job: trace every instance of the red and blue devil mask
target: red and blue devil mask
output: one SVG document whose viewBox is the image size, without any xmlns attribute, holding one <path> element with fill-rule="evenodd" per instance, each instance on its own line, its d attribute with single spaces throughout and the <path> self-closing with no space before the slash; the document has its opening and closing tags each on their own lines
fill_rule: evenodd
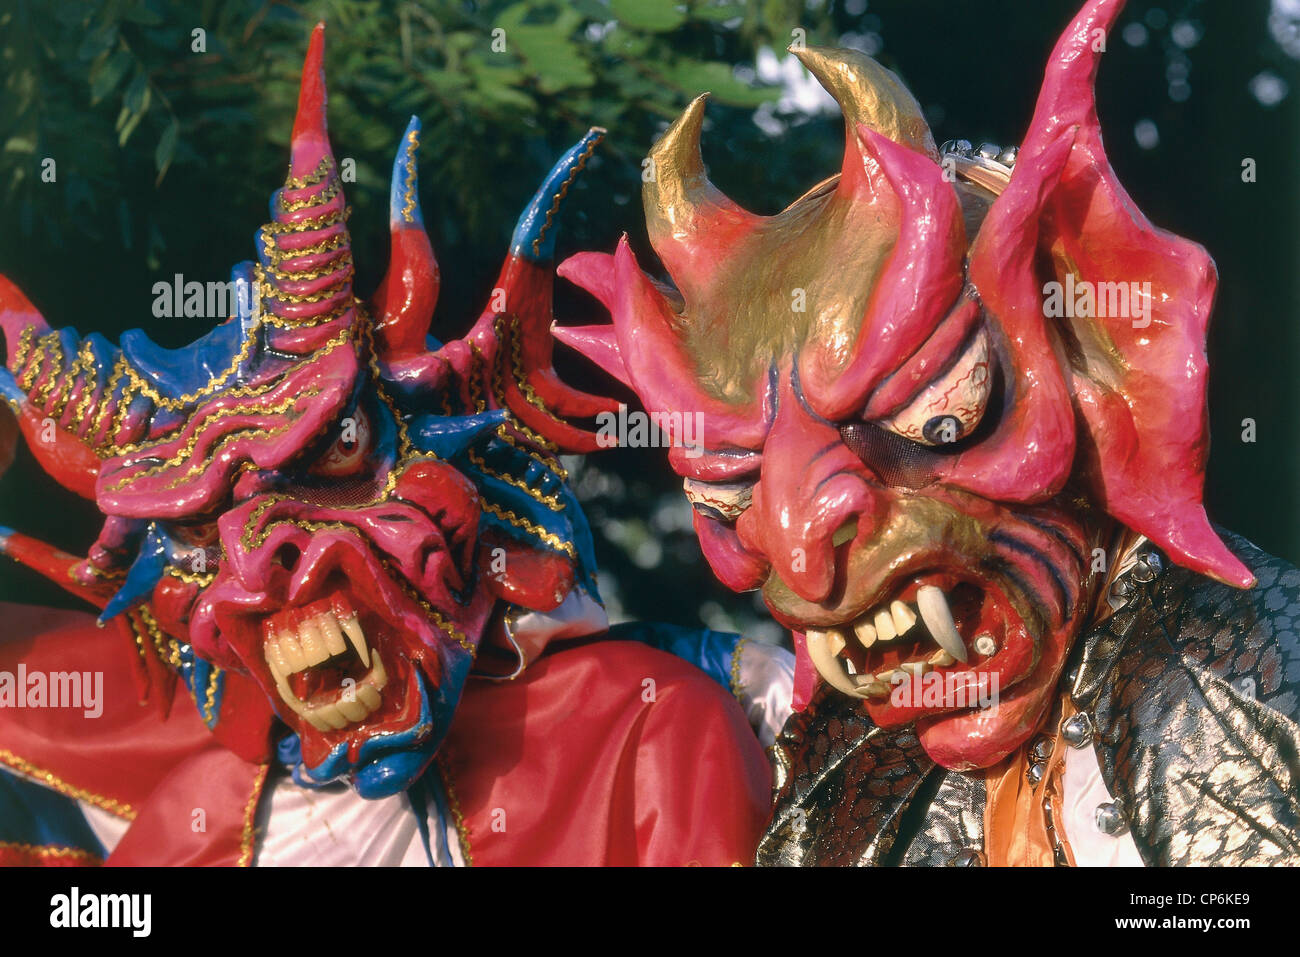
<svg viewBox="0 0 1300 957">
<path fill-rule="evenodd" d="M 322 24 L 314 31 L 305 64 L 287 181 L 271 199 L 271 220 L 256 233 L 257 260 L 234 267 L 232 315 L 205 336 L 179 351 L 162 349 L 137 330 L 115 346 L 100 336 L 51 329 L 15 286 L 0 277 L 0 321 L 8 351 L 0 385 L 35 456 L 57 482 L 95 501 L 105 516 L 104 527 L 85 561 L 61 554 L 15 532 L 0 536 L 5 550 L 99 605 L 136 660 L 141 695 L 171 700 L 166 688 L 179 675 L 212 731 L 247 757 L 264 760 L 276 740 L 303 784 L 346 778 L 367 798 L 407 787 L 430 762 L 448 726 L 472 666 L 507 675 L 537 651 L 514 644 L 509 623 L 521 608 L 549 612 L 566 602 L 594 621 L 603 620 L 593 575 L 590 532 L 557 455 L 595 449 L 594 438 L 559 417 L 592 417 L 610 404 L 564 387 L 551 369 L 551 299 L 556 210 L 601 137 L 595 129 L 560 160 L 520 219 L 489 306 L 464 338 L 442 344 L 428 334 L 440 279 L 417 196 L 418 121 L 413 118 L 396 153 L 390 199 L 391 255 L 388 273 L 368 302 L 355 297 L 347 205 L 326 130 Z M 485 635 L 501 636 L 500 648 L 485 648 Z"/>
<path fill-rule="evenodd" d="M 924 748 L 943 766 L 960 769 L 990 766 L 1026 741 L 1052 704 L 1065 657 L 1096 597 L 1096 549 L 1113 549 L 1117 528 L 1140 532 L 1187 568 L 1244 588 L 1253 578 L 1210 527 L 1202 505 L 1207 435 L 1205 338 L 1216 282 L 1214 265 L 1202 247 L 1152 226 L 1120 185 L 1103 149 L 1093 90 L 1096 69 L 1122 0 L 1089 0 L 1053 52 L 1035 112 L 1019 153 L 960 145 L 937 150 L 917 102 L 894 75 L 855 50 L 794 50 L 843 108 L 848 136 L 842 171 L 774 216 L 754 216 L 708 182 L 698 148 L 705 100 L 696 100 L 651 151 L 644 200 L 649 237 L 672 282 L 670 287 L 642 273 L 625 239 L 614 254 L 582 253 L 559 268 L 609 309 L 613 325 L 555 331 L 636 391 L 648 410 L 670 424 L 690 412 L 702 416 L 704 448 L 673 447 L 669 461 L 685 481 L 703 551 L 720 579 L 735 590 L 761 589 L 772 614 L 795 633 L 803 693 L 816 676 L 858 700 L 882 728 L 915 723 Z M 891 694 L 899 675 L 923 676 L 942 674 L 947 694 L 931 700 Z M 957 689 L 999 689 L 990 707 Z"/>
</svg>

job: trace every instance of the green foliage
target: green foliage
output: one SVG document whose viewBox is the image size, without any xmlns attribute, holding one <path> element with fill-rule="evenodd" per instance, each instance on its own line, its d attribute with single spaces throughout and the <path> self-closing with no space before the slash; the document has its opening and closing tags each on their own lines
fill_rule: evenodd
<svg viewBox="0 0 1300 957">
<path fill-rule="evenodd" d="M 483 2 L 332 0 L 295 5 L 254 0 L 38 0 L 15 0 L 0 16 L 0 62 L 5 86 L 0 111 L 0 188 L 8 228 L 48 246 L 114 240 L 146 270 L 196 267 L 164 252 L 182 253 L 194 239 L 194 196 L 240 211 L 260 207 L 280 176 L 296 98 L 298 73 L 311 24 L 326 20 L 331 133 L 337 156 L 355 159 L 358 183 L 348 190 L 360 224 L 385 222 L 369 213 L 383 202 L 388 166 L 407 116 L 418 113 L 424 122 L 420 163 L 426 219 L 442 256 L 450 244 L 498 252 L 528 193 L 556 155 L 594 124 L 611 131 L 601 155 L 625 193 L 639 181 L 639 160 L 665 122 L 701 90 L 712 90 L 717 114 L 746 141 L 762 138 L 747 113 L 777 92 L 736 80 L 731 64 L 752 61 L 759 44 L 785 45 L 806 12 L 800 0 L 769 0 L 759 5 L 705 0 L 676 4 L 662 0 L 487 0 Z M 42 189 L 40 162 L 53 157 L 62 189 Z M 226 250 L 232 262 L 250 253 L 241 247 Z M 237 224 L 243 235 L 256 225 L 256 217 Z"/>
</svg>

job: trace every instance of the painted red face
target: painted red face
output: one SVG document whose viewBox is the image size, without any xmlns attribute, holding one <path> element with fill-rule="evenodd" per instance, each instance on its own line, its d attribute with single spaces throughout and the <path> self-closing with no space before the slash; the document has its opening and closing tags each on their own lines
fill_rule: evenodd
<svg viewBox="0 0 1300 957">
<path fill-rule="evenodd" d="M 914 101 L 893 75 L 854 51 L 799 51 L 799 56 L 845 109 L 849 138 L 842 173 L 774 217 L 754 217 L 726 199 L 705 179 L 697 145 L 703 106 L 698 100 L 652 151 L 658 180 L 645 191 L 650 238 L 678 290 L 671 296 L 642 273 L 625 241 L 614 255 L 582 254 L 560 268 L 610 309 L 614 326 L 555 331 L 632 387 L 652 413 L 700 412 L 704 428 L 703 455 L 674 447 L 669 461 L 685 481 L 703 551 L 722 582 L 737 590 L 761 589 L 773 616 L 793 630 L 802 669 L 860 700 L 879 726 L 914 724 L 935 761 L 956 770 L 990 766 L 1029 738 L 1050 706 L 1065 659 L 1096 598 L 1095 555 L 1119 525 L 1148 536 L 1184 566 L 1242 587 L 1253 580 L 1210 528 L 1200 500 L 1207 447 L 1204 340 L 1215 284 L 1214 266 L 1202 247 L 1152 227 L 1123 190 L 1102 151 L 1092 87 L 1104 37 L 1122 6 L 1121 0 L 1091 0 L 1057 44 L 1030 129 L 1018 154 L 935 148 Z"/>
<path fill-rule="evenodd" d="M 566 387 L 551 368 L 551 302 L 556 209 L 603 134 L 595 128 L 562 157 L 522 214 L 488 308 L 463 338 L 439 343 L 427 336 L 440 285 L 438 270 L 420 213 L 416 167 L 419 121 L 412 117 L 395 160 L 389 207 L 390 263 L 380 287 L 366 302 L 355 297 L 345 198 L 326 128 L 323 24 L 308 46 L 287 180 L 272 200 L 272 220 L 258 232 L 258 260 L 234 268 L 235 314 L 184 350 L 164 350 L 133 331 L 116 347 L 100 336 L 51 329 L 16 287 L 0 276 L 0 323 L 6 354 L 0 385 L 33 452 L 54 478 L 98 503 L 105 525 L 84 563 L 5 530 L 0 550 L 26 561 L 105 609 L 103 620 L 126 614 L 139 641 L 143 688 L 167 703 L 178 675 L 186 683 L 208 727 L 239 753 L 263 763 L 273 742 L 301 784 L 348 779 L 363 797 L 384 797 L 409 786 L 427 768 L 447 731 L 481 643 L 501 634 L 513 609 L 551 611 L 569 597 L 597 600 L 588 528 L 557 455 L 595 449 L 595 436 L 561 417 L 586 418 L 612 405 Z M 13 448 L 7 416 L 0 420 L 0 467 Z"/>
</svg>

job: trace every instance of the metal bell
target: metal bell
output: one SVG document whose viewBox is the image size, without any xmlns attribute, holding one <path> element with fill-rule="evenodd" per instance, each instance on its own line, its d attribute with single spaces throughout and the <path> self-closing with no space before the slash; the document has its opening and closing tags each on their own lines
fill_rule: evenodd
<svg viewBox="0 0 1300 957">
<path fill-rule="evenodd" d="M 1095 811 L 1095 822 L 1100 831 L 1111 836 L 1119 836 L 1128 832 L 1129 825 L 1119 802 L 1108 802 L 1098 806 Z"/>
<path fill-rule="evenodd" d="M 984 854 L 980 851 L 972 848 L 965 848 L 960 851 L 948 862 L 948 866 L 955 867 L 978 867 L 985 866 L 986 862 Z"/>
<path fill-rule="evenodd" d="M 1045 769 L 1045 764 L 1040 762 L 1034 762 L 1029 765 L 1026 773 L 1027 779 L 1030 785 L 1036 787 L 1042 780 Z"/>
<path fill-rule="evenodd" d="M 1046 735 L 1041 735 L 1034 743 L 1031 748 L 1031 756 L 1035 762 L 1045 762 L 1051 755 L 1054 748 L 1054 739 Z"/>
<path fill-rule="evenodd" d="M 1095 728 L 1090 715 L 1086 712 L 1079 712 L 1066 719 L 1061 726 L 1061 733 L 1063 738 L 1072 748 L 1081 749 L 1091 744 L 1095 733 Z"/>
</svg>

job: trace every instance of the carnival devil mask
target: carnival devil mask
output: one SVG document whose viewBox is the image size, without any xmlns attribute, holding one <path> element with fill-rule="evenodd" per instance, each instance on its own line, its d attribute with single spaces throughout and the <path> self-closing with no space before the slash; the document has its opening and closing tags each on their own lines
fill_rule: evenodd
<svg viewBox="0 0 1300 957">
<path fill-rule="evenodd" d="M 671 451 L 670 463 L 684 479 L 702 549 L 720 579 L 736 591 L 760 588 L 774 616 L 794 631 L 801 666 L 862 703 L 880 727 L 916 724 L 922 744 L 937 762 L 955 770 L 989 766 L 1021 744 L 1039 725 L 1092 598 L 1093 549 L 1107 545 L 1114 522 L 1147 536 L 1187 567 L 1243 588 L 1253 580 L 1209 526 L 1201 501 L 1207 446 L 1205 334 L 1215 287 L 1214 265 L 1202 247 L 1151 226 L 1119 184 L 1102 148 L 1093 92 L 1096 68 L 1121 0 L 1092 0 L 1054 50 L 1031 126 L 1018 153 L 958 144 L 938 151 L 916 101 L 894 75 L 854 50 L 793 51 L 840 103 L 848 140 L 841 172 L 774 217 L 754 216 L 726 198 L 706 178 L 699 149 L 705 98 L 697 99 L 651 151 L 644 200 L 649 236 L 676 288 L 661 285 L 641 272 L 625 239 L 614 255 L 582 253 L 559 270 L 602 300 L 614 325 L 555 331 L 634 389 L 651 413 L 702 412 L 705 452 Z M 896 688 L 934 671 L 946 692 L 934 699 L 895 695 Z"/>
<path fill-rule="evenodd" d="M 392 167 L 390 270 L 368 304 L 354 297 L 352 258 L 342 186 L 326 132 L 322 26 L 316 27 L 304 69 L 288 179 L 271 200 L 271 221 L 256 233 L 258 263 L 244 262 L 233 270 L 234 315 L 183 350 L 163 350 L 138 332 L 124 334 L 120 349 L 99 336 L 52 330 L 14 286 L 0 278 L 0 320 L 8 348 L 3 390 L 35 455 L 57 481 L 97 502 L 107 521 L 87 560 L 80 562 L 13 534 L 4 547 L 130 624 L 140 654 L 143 686 L 180 674 L 209 726 L 239 751 L 270 747 L 273 709 L 295 734 L 279 743 L 303 784 L 348 777 L 365 797 L 386 795 L 407 786 L 427 765 L 445 732 L 485 632 L 511 606 L 549 611 L 571 596 L 595 600 L 588 530 L 556 455 L 595 447 L 590 436 L 556 418 L 557 414 L 591 416 L 609 405 L 565 388 L 551 371 L 550 304 L 555 211 L 600 137 L 594 130 L 561 160 L 521 218 L 489 307 L 464 339 L 441 344 L 427 335 L 440 281 L 420 213 L 414 165 L 420 124 L 412 119 Z"/>
</svg>

